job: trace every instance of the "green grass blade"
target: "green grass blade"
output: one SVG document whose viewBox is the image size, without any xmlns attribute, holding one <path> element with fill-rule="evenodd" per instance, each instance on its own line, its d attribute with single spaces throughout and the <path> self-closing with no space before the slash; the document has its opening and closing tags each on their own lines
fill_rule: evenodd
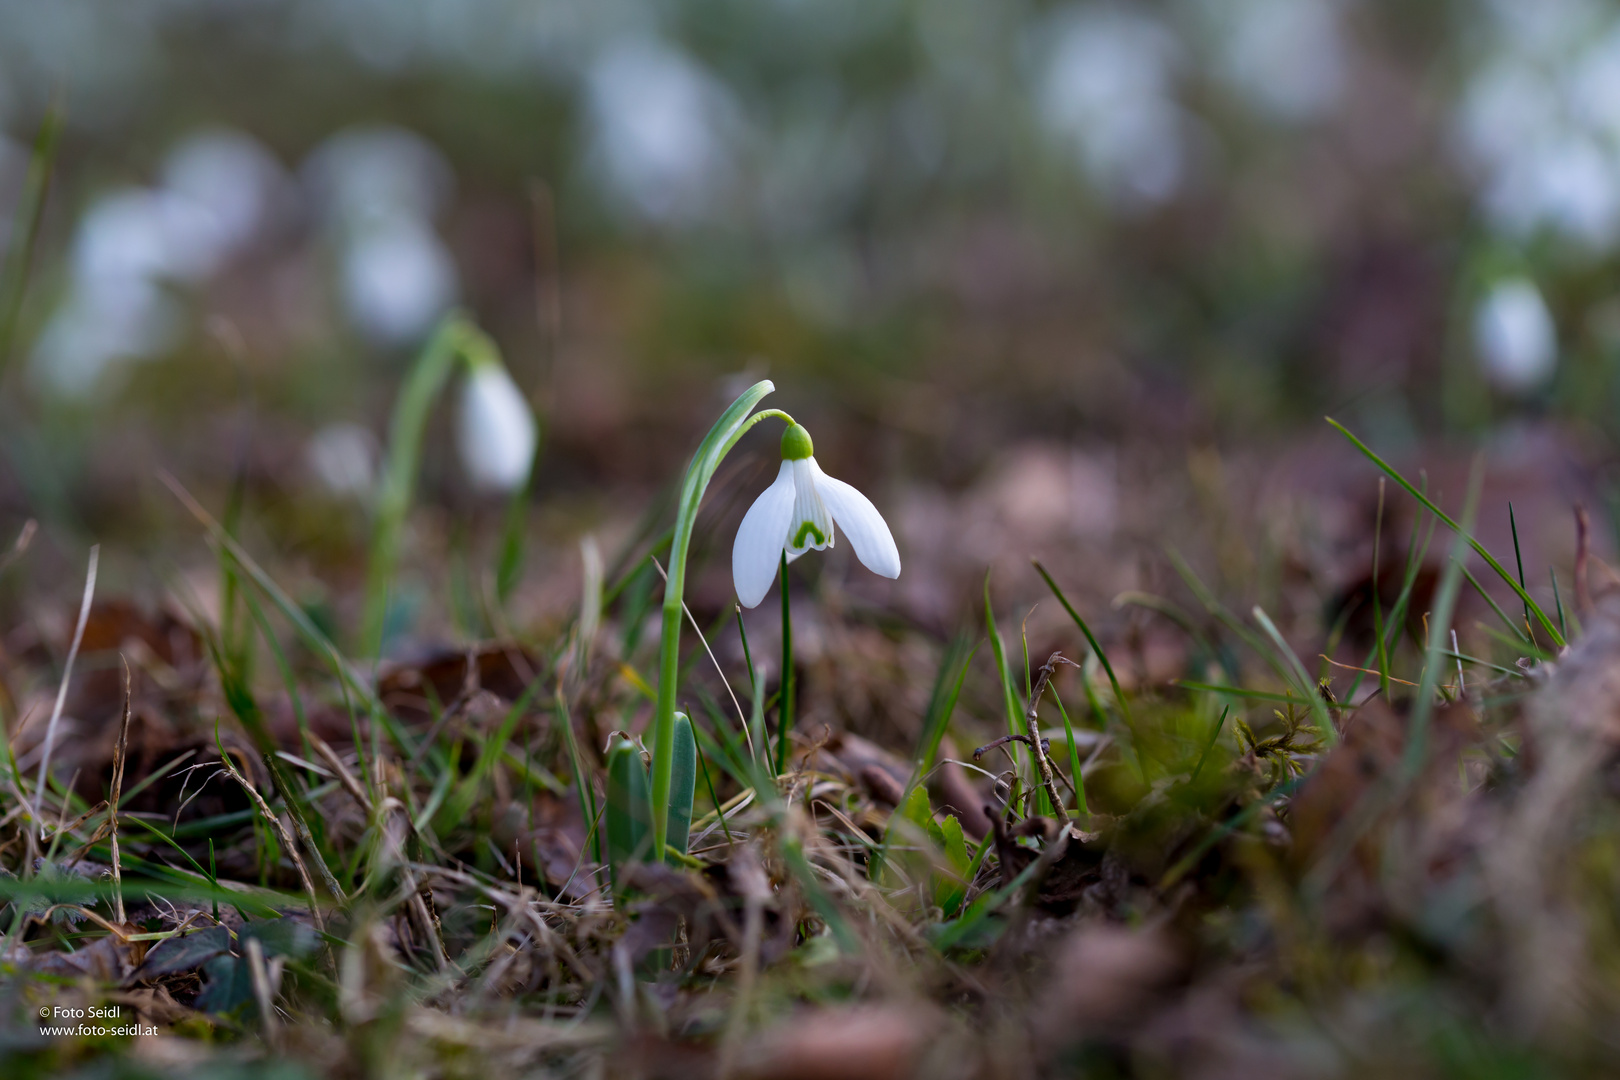
<svg viewBox="0 0 1620 1080">
<path fill-rule="evenodd" d="M 1298 688 L 1312 712 L 1323 735 L 1330 742 L 1337 742 L 1338 732 L 1331 719 L 1321 694 L 1312 683 L 1308 674 L 1292 649 L 1286 642 L 1272 621 L 1259 605 L 1254 606 L 1252 613 L 1298 680 Z"/>
<path fill-rule="evenodd" d="M 1142 748 L 1128 702 L 1121 688 L 1113 667 L 1089 626 L 1076 610 L 1048 572 L 1039 561 L 1032 560 L 1034 566 L 1049 588 L 1082 633 L 1104 669 L 1114 693 L 1117 704 L 1131 739 L 1132 747 L 1145 780 L 1145 762 L 1142 755 Z"/>
<path fill-rule="evenodd" d="M 1559 646 L 1565 645 L 1564 638 L 1547 615 L 1520 584 L 1483 545 L 1425 495 L 1344 426 L 1331 418 L 1326 418 L 1327 422 L 1343 434 L 1365 456 L 1399 484 L 1425 507 L 1455 532 L 1460 533 L 1465 541 L 1515 592 L 1527 607 L 1527 614 L 1532 614 Z"/>
<path fill-rule="evenodd" d="M 927 709 L 915 761 L 915 770 L 918 775 L 926 774 L 934 765 L 939 746 L 948 728 L 978 644 L 969 645 L 965 635 L 958 635 L 947 648 L 937 673 Z M 954 670 L 956 674 L 953 681 L 950 674 Z"/>
<path fill-rule="evenodd" d="M 1230 711 L 1230 706 L 1226 706 L 1218 719 L 1189 779 L 1189 783 L 1195 783 L 1210 753 L 1216 744 Z"/>
<path fill-rule="evenodd" d="M 543 673 L 535 676 L 505 715 L 500 725 L 493 734 L 484 740 L 480 753 L 471 771 L 465 776 L 434 819 L 436 828 L 442 835 L 464 821 L 476 800 L 480 786 L 508 747 L 508 743 L 517 724 L 525 714 L 541 687 L 544 677 Z"/>
<path fill-rule="evenodd" d="M 1516 517 L 1511 501 L 1508 505 L 1511 535 L 1513 544 L 1519 585 L 1521 594 L 1526 591 L 1526 585 L 1521 548 L 1516 525 Z M 1533 639 L 1533 625 L 1528 603 L 1526 603 L 1524 610 L 1525 626 L 1531 631 Z"/>
<path fill-rule="evenodd" d="M 1555 603 L 1556 615 L 1560 631 L 1567 641 L 1569 633 L 1567 624 L 1565 610 L 1561 599 L 1561 595 L 1555 569 L 1549 566 L 1549 572 Z"/>
<path fill-rule="evenodd" d="M 1015 736 L 1022 734 L 1022 718 L 1005 652 L 1005 648 L 994 615 L 990 592 L 990 574 L 986 573 L 983 590 L 985 627 L 991 646 L 997 676 L 1002 693 L 1002 699 L 1008 734 Z M 1029 764 L 1026 750 L 1019 744 L 1012 747 L 1021 772 L 1026 770 Z"/>
<path fill-rule="evenodd" d="M 1054 685 L 1049 688 L 1063 721 L 1069 758 L 1071 766 L 1071 776 L 1076 795 L 1077 814 L 1086 815 L 1090 813 L 1085 791 L 1081 762 L 1071 720 Z"/>
<path fill-rule="evenodd" d="M 1528 638 L 1523 627 L 1513 621 L 1505 612 L 1490 594 L 1478 581 L 1466 567 L 1462 564 L 1461 572 L 1466 580 L 1488 605 L 1519 642 L 1534 647 L 1534 643 Z"/>
</svg>

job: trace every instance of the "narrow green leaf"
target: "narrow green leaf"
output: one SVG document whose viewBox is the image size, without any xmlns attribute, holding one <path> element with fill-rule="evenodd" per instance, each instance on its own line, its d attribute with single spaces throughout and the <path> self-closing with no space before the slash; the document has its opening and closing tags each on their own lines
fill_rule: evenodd
<svg viewBox="0 0 1620 1080">
<path fill-rule="evenodd" d="M 697 748 L 690 719 L 685 713 L 676 712 L 674 727 L 672 785 L 668 829 L 668 847 L 682 855 L 687 853 L 695 789 L 697 766 Z"/>
<path fill-rule="evenodd" d="M 1560 647 L 1566 643 L 1555 625 L 1524 588 L 1483 545 L 1343 425 L 1329 417 L 1326 421 L 1345 436 L 1365 456 L 1404 488 L 1427 509 L 1454 531 L 1513 589 L 1526 606 L 1527 616 L 1531 613 Z"/>
<path fill-rule="evenodd" d="M 609 750 L 606 817 L 608 859 L 615 897 L 623 897 L 626 890 L 626 876 L 630 864 L 646 860 L 653 849 L 647 771 L 638 748 L 629 739 L 620 737 Z"/>
</svg>

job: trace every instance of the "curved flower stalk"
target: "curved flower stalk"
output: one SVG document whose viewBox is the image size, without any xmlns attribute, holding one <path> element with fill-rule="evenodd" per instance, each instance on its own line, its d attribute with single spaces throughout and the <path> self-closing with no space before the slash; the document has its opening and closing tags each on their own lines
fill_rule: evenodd
<svg viewBox="0 0 1620 1080">
<path fill-rule="evenodd" d="M 507 373 L 495 343 L 462 313 L 453 313 L 441 323 L 415 362 L 397 401 L 391 421 L 387 461 L 380 479 L 362 615 L 360 647 L 373 656 L 381 651 L 388 592 L 393 580 L 403 525 L 415 488 L 426 422 L 435 402 L 460 361 L 468 366 L 468 387 L 461 406 L 463 462 L 475 484 L 511 492 L 521 490 L 528 478 L 538 434 L 532 411 Z"/>
<path fill-rule="evenodd" d="M 679 636 L 681 631 L 686 564 L 699 505 L 716 468 L 738 440 L 757 423 L 773 415 L 793 424 L 792 418 L 779 410 L 753 411 L 756 405 L 775 388 L 773 383 L 764 379 L 743 392 L 720 417 L 699 446 L 688 467 L 679 496 L 677 515 L 671 542 L 661 626 L 659 676 L 653 728 L 651 787 L 654 836 L 653 851 L 662 857 L 668 840 L 672 781 L 674 772 L 676 697 L 679 667 Z"/>
<path fill-rule="evenodd" d="M 782 460 L 777 479 L 755 501 L 743 519 L 733 547 L 733 574 L 739 601 L 748 609 L 759 605 L 768 590 L 784 555 L 789 564 L 809 550 L 822 550 L 835 545 L 837 528 L 842 528 L 861 564 L 885 578 L 898 578 L 901 568 L 897 547 L 888 526 L 871 501 L 852 486 L 827 475 L 814 460 L 812 440 L 804 427 L 793 423 L 782 436 Z"/>
</svg>

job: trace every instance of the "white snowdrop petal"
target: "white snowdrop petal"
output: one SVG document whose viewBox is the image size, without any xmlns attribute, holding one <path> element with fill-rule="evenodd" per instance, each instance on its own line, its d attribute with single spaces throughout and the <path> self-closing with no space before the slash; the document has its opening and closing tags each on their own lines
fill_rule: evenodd
<svg viewBox="0 0 1620 1080">
<path fill-rule="evenodd" d="M 891 579 L 897 578 L 901 570 L 900 557 L 890 529 L 871 501 L 851 485 L 826 475 L 811 458 L 810 465 L 818 493 L 840 528 L 848 538 L 860 562 L 873 572 Z"/>
<path fill-rule="evenodd" d="M 809 550 L 823 550 L 833 545 L 835 540 L 833 519 L 819 493 L 816 484 L 817 468 L 812 457 L 787 462 L 792 468 L 795 487 L 795 499 L 785 538 L 785 548 L 791 561 Z"/>
<path fill-rule="evenodd" d="M 795 484 L 791 463 L 783 460 L 777 479 L 752 503 L 739 528 L 733 549 L 733 575 L 739 602 L 749 608 L 756 607 L 763 599 L 776 575 L 795 502 Z"/>
<path fill-rule="evenodd" d="M 535 418 L 525 398 L 504 367 L 494 364 L 479 364 L 469 375 L 463 391 L 459 421 L 459 448 L 466 471 L 475 486 L 493 492 L 512 492 L 524 484 L 531 468 L 538 436 Z"/>
</svg>

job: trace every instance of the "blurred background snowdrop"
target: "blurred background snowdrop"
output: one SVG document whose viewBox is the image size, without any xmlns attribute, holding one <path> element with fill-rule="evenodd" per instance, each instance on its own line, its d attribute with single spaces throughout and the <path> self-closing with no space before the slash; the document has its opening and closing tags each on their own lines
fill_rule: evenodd
<svg viewBox="0 0 1620 1080">
<path fill-rule="evenodd" d="M 438 151 L 418 135 L 396 128 L 361 128 L 340 132 L 314 151 L 304 170 L 309 189 L 334 250 L 340 294 L 349 323 L 369 341 L 382 346 L 408 346 L 421 340 L 457 298 L 458 278 L 454 260 L 435 230 L 434 218 L 452 192 L 451 171 Z"/>
<path fill-rule="evenodd" d="M 1060 9 L 1037 35 L 1046 52 L 1038 93 L 1040 117 L 1050 133 L 1072 151 L 1083 171 L 1106 197 L 1127 205 L 1160 203 L 1176 193 L 1187 169 L 1186 122 L 1175 96 L 1176 73 L 1183 54 L 1180 43 L 1168 27 L 1146 9 L 1123 6 L 1070 5 Z"/>
<path fill-rule="evenodd" d="M 75 396 L 91 392 L 106 371 L 120 362 L 150 357 L 174 348 L 183 332 L 184 306 L 176 290 L 201 285 L 249 242 L 266 221 L 282 180 L 279 165 L 257 142 L 240 132 L 208 129 L 180 141 L 163 162 L 157 187 L 130 187 L 100 195 L 87 208 L 74 237 L 66 295 L 38 342 L 34 355 L 35 375 L 54 392 Z"/>
<path fill-rule="evenodd" d="M 288 424 L 309 484 L 344 491 L 363 456 L 311 438 L 340 422 L 380 433 L 403 364 L 452 305 L 492 333 L 520 385 L 535 388 L 559 448 L 609 445 L 567 482 L 683 451 L 662 406 L 756 360 L 812 397 L 872 396 L 870 417 L 914 409 L 895 439 L 923 438 L 950 401 L 975 401 L 974 421 L 1019 417 L 1015 431 L 1126 435 L 1130 402 L 1158 401 L 1179 431 L 1244 433 L 1365 410 L 1380 432 L 1475 431 L 1551 409 L 1620 435 L 1620 356 L 1613 262 L 1620 254 L 1620 11 L 1594 0 L 1420 0 L 1399 6 L 1362 0 L 1066 0 L 1034 7 L 892 0 L 684 0 L 385 2 L 375 0 L 0 0 L 0 235 L 10 235 L 29 144 L 54 94 L 65 104 L 60 152 L 14 349 L 33 377 L 6 386 L 90 457 L 117 429 L 97 422 L 133 401 L 171 400 L 179 420 L 148 436 L 154 454 L 252 389 Z M 1558 315 L 1554 349 L 1525 312 L 1484 298 L 1509 267 Z M 239 331 L 247 383 L 234 382 L 204 327 L 218 316 Z M 986 431 L 954 451 L 975 462 L 1004 436 Z M 1018 388 L 1044 387 L 1036 420 Z M 464 482 L 427 462 L 427 484 Z M 913 447 L 884 461 L 937 460 Z"/>
<path fill-rule="evenodd" d="M 1481 179 L 1483 209 L 1494 227 L 1511 238 L 1528 241 L 1543 229 L 1591 254 L 1611 251 L 1620 240 L 1620 14 L 1606 7 L 1576 0 L 1551 0 L 1543 4 L 1492 3 L 1481 48 L 1482 59 L 1464 88 L 1456 122 L 1463 155 Z"/>
<path fill-rule="evenodd" d="M 1498 281 L 1487 290 L 1476 306 L 1473 325 L 1475 344 L 1486 377 L 1500 389 L 1512 393 L 1528 393 L 1544 385 L 1554 374 L 1557 358 L 1557 335 L 1553 320 L 1539 289 L 1528 278 L 1512 277 Z"/>
<path fill-rule="evenodd" d="M 1342 5 L 1334 0 L 1201 0 L 1195 7 L 1195 26 L 1202 28 L 1210 45 L 1215 75 L 1257 112 L 1269 118 L 1290 123 L 1313 120 L 1328 114 L 1341 99 L 1348 76 L 1346 45 L 1340 23 Z"/>
<path fill-rule="evenodd" d="M 620 205 L 634 216 L 656 223 L 682 223 L 701 217 L 726 199 L 731 181 L 733 148 L 741 113 L 728 89 L 682 51 L 654 38 L 636 38 L 611 43 L 592 64 L 586 77 L 590 137 L 586 160 L 591 170 L 605 179 Z"/>
<path fill-rule="evenodd" d="M 530 405 L 504 366 L 494 360 L 474 364 L 463 385 L 457 431 L 461 460 L 475 489 L 502 494 L 518 490 L 527 481 L 538 443 L 538 427 Z"/>
<path fill-rule="evenodd" d="M 323 427 L 312 436 L 306 448 L 305 455 L 307 467 L 324 490 L 330 495 L 369 504 L 376 491 L 379 465 L 379 449 L 376 439 L 367 428 L 352 422 L 336 422 Z"/>
</svg>

